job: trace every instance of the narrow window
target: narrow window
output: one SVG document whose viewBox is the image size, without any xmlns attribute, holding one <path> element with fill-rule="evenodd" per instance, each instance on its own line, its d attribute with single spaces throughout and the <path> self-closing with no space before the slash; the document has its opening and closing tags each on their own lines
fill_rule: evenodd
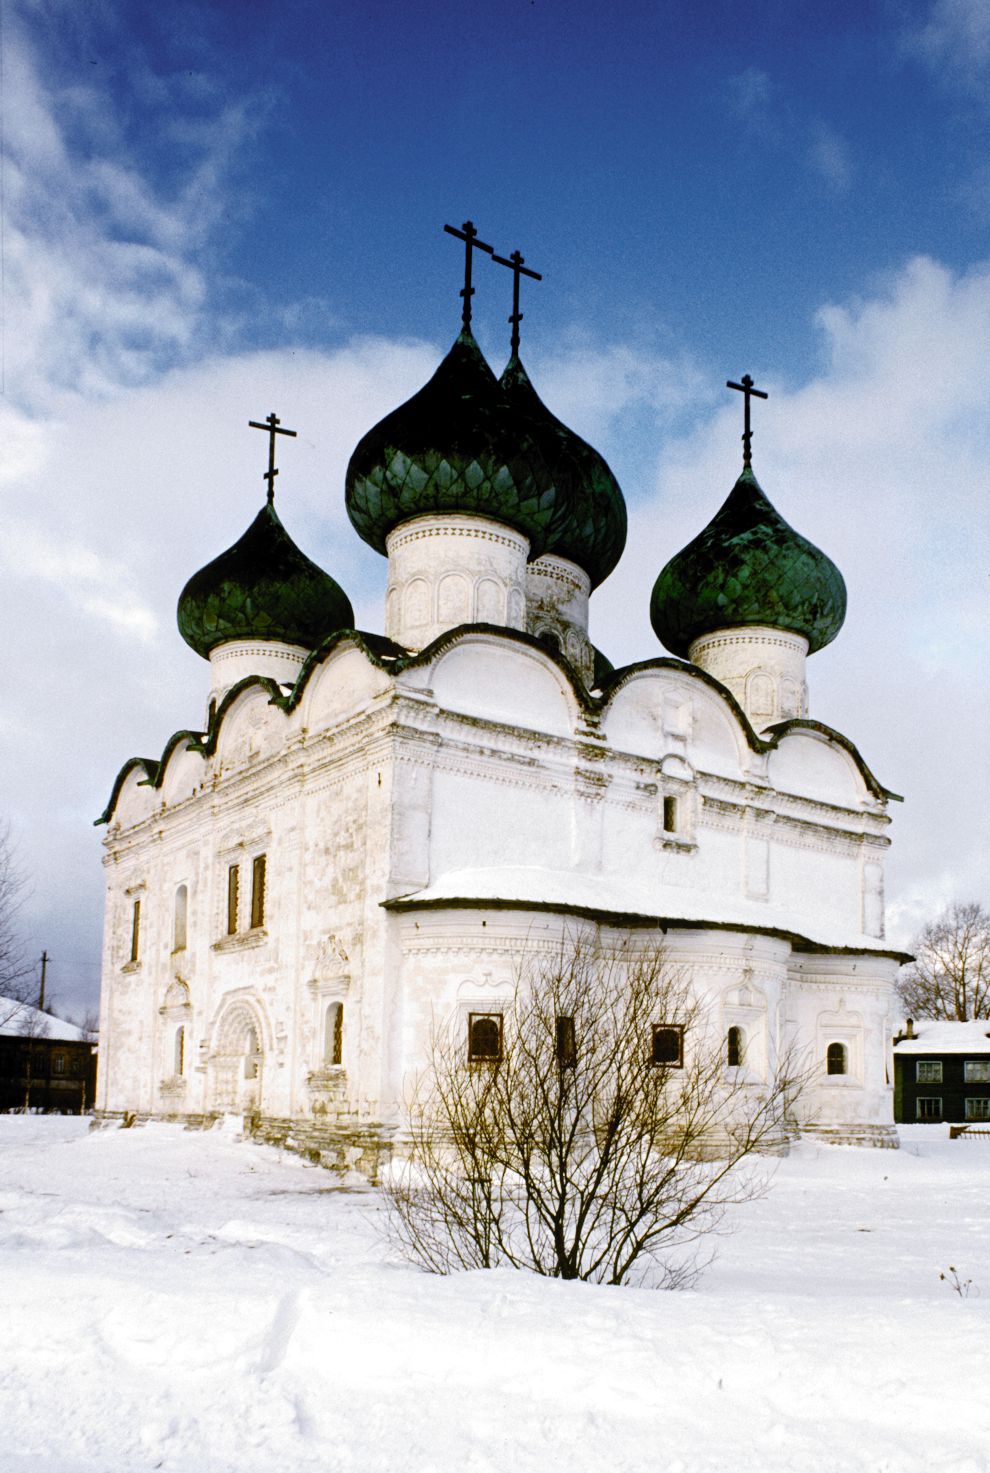
<svg viewBox="0 0 990 1473">
<path fill-rule="evenodd" d="M 468 1062 L 498 1062 L 502 1056 L 502 1014 L 482 1014 L 470 1013 L 468 1021 Z"/>
<path fill-rule="evenodd" d="M 174 909 L 174 927 L 173 950 L 178 951 L 185 950 L 187 943 L 187 928 L 188 890 L 186 884 L 182 884 L 176 889 Z"/>
<path fill-rule="evenodd" d="M 964 1061 L 964 1083 L 990 1083 L 990 1060 Z"/>
<path fill-rule="evenodd" d="M 266 874 L 266 855 L 262 854 L 255 857 L 253 862 L 252 871 L 251 922 L 251 929 L 263 927 L 265 914 Z"/>
<path fill-rule="evenodd" d="M 683 1067 L 683 1027 L 679 1025 L 659 1025 L 653 1027 L 651 1061 L 654 1066 Z"/>
<path fill-rule="evenodd" d="M 557 1015 L 556 1020 L 556 1059 L 559 1069 L 574 1069 L 576 1065 L 576 1046 L 574 1018 L 568 1015 Z"/>
<path fill-rule="evenodd" d="M 257 1079 L 259 1075 L 260 1058 L 261 1050 L 257 1030 L 252 1024 L 246 1031 L 245 1043 L 244 1078 L 249 1079 Z"/>
<path fill-rule="evenodd" d="M 338 1002 L 328 1006 L 325 1019 L 324 1044 L 324 1061 L 327 1065 L 338 1066 L 342 1064 L 343 1018 L 343 1004 Z"/>
<path fill-rule="evenodd" d="M 928 1083 L 935 1082 L 941 1083 L 943 1079 L 943 1065 L 941 1060 L 918 1060 L 916 1066 L 916 1081 Z"/>
<path fill-rule="evenodd" d="M 227 935 L 235 935 L 238 928 L 239 893 L 239 867 L 236 863 L 228 866 L 227 903 Z"/>
<path fill-rule="evenodd" d="M 970 1097 L 965 1100 L 965 1119 L 970 1120 L 990 1120 L 990 1097 Z"/>
<path fill-rule="evenodd" d="M 742 1029 L 737 1026 L 733 1026 L 728 1029 L 727 1036 L 727 1063 L 729 1067 L 740 1067 L 743 1061 L 744 1053 L 744 1037 Z"/>
<path fill-rule="evenodd" d="M 827 1075 L 845 1075 L 847 1071 L 847 1048 L 842 1042 L 832 1042 L 827 1046 L 826 1061 Z"/>
<path fill-rule="evenodd" d="M 181 1024 L 175 1031 L 173 1058 L 173 1074 L 181 1077 L 184 1073 L 184 1044 L 185 1028 Z"/>
<path fill-rule="evenodd" d="M 66 1061 L 64 1053 L 57 1053 L 53 1055 L 52 1072 L 57 1075 L 61 1075 L 65 1073 L 65 1067 Z"/>
<path fill-rule="evenodd" d="M 672 833 L 677 832 L 678 806 L 678 801 L 676 797 L 666 795 L 663 800 L 663 828 L 665 832 Z"/>
<path fill-rule="evenodd" d="M 131 933 L 130 962 L 137 962 L 139 958 L 140 934 L 140 922 L 141 904 L 140 899 L 135 899 L 133 903 Z"/>
<path fill-rule="evenodd" d="M 920 1121 L 940 1121 L 942 1117 L 942 1097 L 918 1097 L 916 1101 L 916 1118 Z"/>
</svg>

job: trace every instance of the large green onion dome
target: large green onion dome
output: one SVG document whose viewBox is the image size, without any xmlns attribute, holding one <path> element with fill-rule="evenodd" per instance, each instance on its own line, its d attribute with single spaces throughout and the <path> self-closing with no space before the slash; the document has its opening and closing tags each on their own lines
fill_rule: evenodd
<svg viewBox="0 0 990 1473">
<path fill-rule="evenodd" d="M 555 514 L 544 551 L 573 561 L 589 575 L 593 588 L 603 582 L 614 569 L 625 547 L 627 518 L 623 494 L 610 468 L 599 453 L 555 417 L 538 396 L 519 357 L 513 353 L 499 381 L 506 401 L 514 415 L 529 426 L 529 431 L 544 460 L 555 489 Z"/>
<path fill-rule="evenodd" d="M 311 649 L 337 630 L 353 627 L 353 610 L 348 598 L 337 582 L 303 554 L 286 532 L 271 502 L 267 502 L 241 539 L 189 579 L 180 596 L 176 616 L 182 638 L 204 659 L 216 645 L 232 640 L 267 639 Z"/>
<path fill-rule="evenodd" d="M 362 438 L 351 457 L 346 476 L 346 504 L 349 517 L 362 539 L 380 552 L 386 552 L 386 535 L 402 521 L 428 513 L 467 513 L 486 516 L 510 526 L 529 537 L 531 557 L 542 553 L 555 518 L 556 492 L 550 473 L 524 422 L 511 412 L 492 372 L 469 329 L 465 327 L 429 382 L 404 404 L 387 415 Z"/>
<path fill-rule="evenodd" d="M 785 522 L 764 494 L 748 465 L 720 510 L 706 528 L 665 566 L 655 583 L 651 601 L 651 621 L 658 638 L 672 654 L 686 658 L 693 639 L 729 627 L 760 625 L 791 631 L 807 638 L 810 654 L 830 643 L 841 629 L 846 609 L 846 591 L 842 575 L 830 559 Z"/>
</svg>

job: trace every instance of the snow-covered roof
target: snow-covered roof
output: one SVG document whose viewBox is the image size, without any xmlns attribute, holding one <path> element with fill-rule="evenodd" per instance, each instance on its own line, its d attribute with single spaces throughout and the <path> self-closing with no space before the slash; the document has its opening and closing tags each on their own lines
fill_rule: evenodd
<svg viewBox="0 0 990 1473">
<path fill-rule="evenodd" d="M 921 1019 L 914 1022 L 915 1037 L 902 1039 L 894 1045 L 900 1053 L 926 1054 L 935 1053 L 990 1054 L 990 1019 L 963 1022 L 951 1021 L 936 1021 Z"/>
<path fill-rule="evenodd" d="M 86 1041 L 86 1034 L 80 1027 L 25 1003 L 19 1004 L 14 1000 L 0 996 L 0 1035 L 7 1036 L 30 1035 L 61 1041 Z"/>
<path fill-rule="evenodd" d="M 456 870 L 440 876 L 428 886 L 386 902 L 390 909 L 460 903 L 505 903 L 557 908 L 569 912 L 576 911 L 659 919 L 665 923 L 744 928 L 792 936 L 829 950 L 847 950 L 900 956 L 881 941 L 849 928 L 823 929 L 808 925 L 808 916 L 741 899 L 728 901 L 707 896 L 695 897 L 676 890 L 661 894 L 631 874 L 620 878 L 522 866 L 499 866 Z"/>
</svg>

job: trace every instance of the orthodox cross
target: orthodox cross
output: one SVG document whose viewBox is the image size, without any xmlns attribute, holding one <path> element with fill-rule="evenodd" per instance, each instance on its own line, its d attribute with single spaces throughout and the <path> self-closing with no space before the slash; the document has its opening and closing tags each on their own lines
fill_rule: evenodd
<svg viewBox="0 0 990 1473">
<path fill-rule="evenodd" d="M 460 293 L 463 299 L 462 324 L 465 329 L 469 329 L 471 320 L 471 299 L 475 290 L 472 285 L 472 249 L 480 249 L 492 256 L 494 247 L 477 239 L 477 230 L 470 220 L 465 222 L 460 230 L 447 224 L 443 227 L 445 232 L 465 241 L 465 284 Z"/>
<path fill-rule="evenodd" d="M 524 266 L 524 258 L 517 249 L 508 259 L 492 255 L 493 261 L 510 268 L 513 272 L 513 311 L 508 320 L 512 326 L 511 343 L 511 351 L 514 355 L 518 353 L 520 340 L 519 325 L 524 316 L 519 309 L 520 275 L 525 275 L 538 281 L 542 281 L 542 275 Z"/>
<path fill-rule="evenodd" d="M 750 399 L 754 396 L 765 400 L 769 397 L 766 392 L 756 389 L 752 377 L 748 374 L 743 376 L 741 383 L 727 381 L 726 386 L 744 393 L 744 432 L 742 437 L 744 449 L 743 468 L 751 466 L 751 443 L 752 435 L 750 413 Z"/>
<path fill-rule="evenodd" d="M 297 432 L 282 427 L 279 418 L 272 411 L 265 422 L 249 422 L 249 427 L 267 430 L 270 438 L 269 449 L 269 463 L 267 472 L 263 473 L 263 477 L 268 483 L 267 499 L 270 504 L 274 502 L 274 478 L 280 473 L 275 466 L 275 437 L 280 434 L 296 438 Z"/>
</svg>

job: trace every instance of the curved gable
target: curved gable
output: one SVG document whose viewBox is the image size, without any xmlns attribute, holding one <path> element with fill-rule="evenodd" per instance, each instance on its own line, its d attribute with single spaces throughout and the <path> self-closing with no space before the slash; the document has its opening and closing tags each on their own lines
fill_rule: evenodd
<svg viewBox="0 0 990 1473">
<path fill-rule="evenodd" d="M 800 729 L 784 732 L 768 760 L 768 774 L 771 784 L 777 791 L 795 794 L 821 802 L 842 807 L 858 807 L 869 792 L 860 768 L 849 751 L 824 732 Z"/>
<path fill-rule="evenodd" d="M 570 736 L 581 714 L 570 683 L 557 663 L 537 646 L 494 639 L 489 634 L 471 633 L 444 647 L 433 662 L 431 684 L 439 707 L 498 723 L 535 730 L 548 735 Z"/>
<path fill-rule="evenodd" d="M 321 663 L 312 669 L 300 698 L 300 714 L 303 725 L 313 732 L 336 725 L 367 707 L 380 695 L 388 691 L 391 684 L 390 676 L 370 660 L 365 650 L 353 642 L 345 641 L 335 646 Z"/>
<path fill-rule="evenodd" d="M 746 766 L 753 734 L 733 697 L 721 686 L 686 664 L 659 660 L 630 668 L 619 682 L 611 684 L 602 726 L 609 743 L 614 747 L 658 760 L 672 751 L 685 757 L 695 769 L 738 778 Z"/>
</svg>

